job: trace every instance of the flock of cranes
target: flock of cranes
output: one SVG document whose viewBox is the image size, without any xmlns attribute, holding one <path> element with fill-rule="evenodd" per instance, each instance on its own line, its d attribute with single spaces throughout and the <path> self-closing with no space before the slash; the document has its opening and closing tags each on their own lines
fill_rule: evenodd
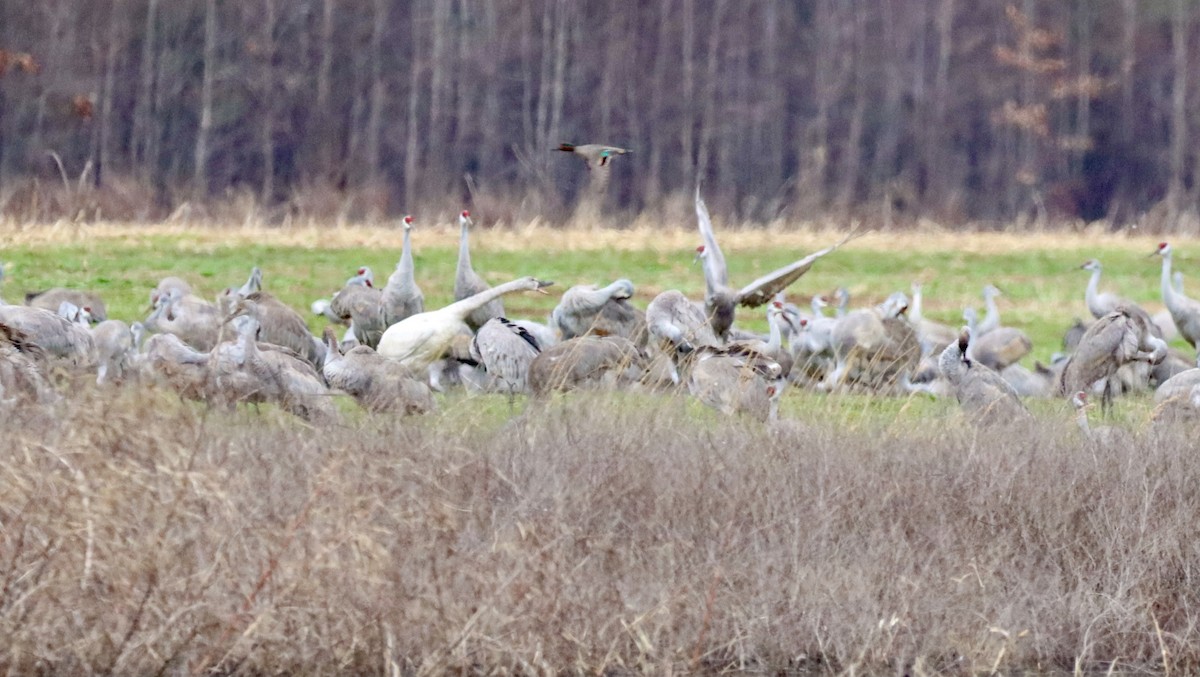
<svg viewBox="0 0 1200 677">
<path fill-rule="evenodd" d="M 268 402 L 311 422 L 337 420 L 332 393 L 345 393 L 369 411 L 417 414 L 437 409 L 434 392 L 454 389 L 534 396 L 576 389 L 683 391 L 721 412 L 766 420 L 777 417 L 780 398 L 788 387 L 956 397 L 969 419 L 981 424 L 1029 420 L 1024 398 L 1062 396 L 1075 404 L 1084 434 L 1097 436 L 1087 420 L 1090 395 L 1107 407 L 1114 397 L 1131 390 L 1155 388 L 1160 414 L 1192 416 L 1200 412 L 1200 371 L 1194 359 L 1167 348 L 1174 331 L 1194 347 L 1200 339 L 1200 302 L 1187 298 L 1172 271 L 1172 248 L 1163 242 L 1154 253 L 1162 258 L 1162 295 L 1168 315 L 1154 318 L 1133 302 L 1100 290 L 1101 264 L 1093 259 L 1080 267 L 1091 273 L 1084 296 L 1094 320 L 1068 332 L 1063 356 L 1032 371 L 1019 364 L 1033 347 L 1023 330 L 1003 325 L 996 299 L 1002 292 L 990 284 L 983 290 L 984 316 L 966 308 L 963 328 L 940 324 L 922 316 L 922 289 L 894 293 L 876 307 L 851 308 L 849 292 L 815 296 L 806 310 L 785 301 L 786 289 L 853 235 L 738 287 L 733 286 L 706 205 L 697 193 L 695 202 L 705 294 L 695 301 L 678 290 L 663 291 L 642 310 L 632 304 L 636 286 L 629 279 L 567 288 L 545 323 L 506 317 L 503 297 L 522 292 L 544 293 L 554 283 L 526 276 L 492 287 L 472 267 L 469 236 L 473 223 L 468 211 L 459 214 L 460 241 L 452 304 L 428 310 L 415 275 L 410 216 L 402 219 L 403 249 L 395 270 L 380 289 L 370 268 L 359 268 L 331 299 L 314 302 L 312 311 L 345 328 L 340 338 L 332 326 L 314 337 L 303 315 L 264 289 L 262 269 L 254 267 L 244 285 L 227 287 L 212 301 L 198 297 L 184 279 L 165 277 L 150 294 L 151 313 L 132 325 L 108 318 L 102 298 L 79 290 L 55 289 L 29 296 L 25 305 L 0 304 L 0 404 L 47 402 L 61 397 L 53 374 L 92 372 L 100 385 L 154 381 L 186 397 L 222 405 Z M 738 308 L 764 308 L 769 332 L 760 336 L 735 326 Z M 601 166 L 620 148 L 564 147 Z"/>
</svg>

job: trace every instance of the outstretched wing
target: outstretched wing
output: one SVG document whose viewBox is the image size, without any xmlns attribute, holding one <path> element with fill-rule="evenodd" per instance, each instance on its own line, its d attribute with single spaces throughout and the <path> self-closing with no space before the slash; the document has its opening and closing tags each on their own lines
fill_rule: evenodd
<svg viewBox="0 0 1200 677">
<path fill-rule="evenodd" d="M 706 255 L 703 262 L 706 275 L 711 286 L 728 286 L 728 275 L 725 260 L 715 237 L 709 213 L 700 195 L 699 185 L 696 188 L 695 206 L 698 220 L 698 226 L 703 242 Z"/>
<path fill-rule="evenodd" d="M 851 233 L 834 245 L 820 250 L 790 264 L 765 275 L 753 281 L 739 291 L 737 300 L 738 304 L 753 308 L 758 307 L 768 302 L 778 293 L 784 290 L 809 270 L 817 260 L 834 251 L 854 237 L 856 233 Z"/>
</svg>

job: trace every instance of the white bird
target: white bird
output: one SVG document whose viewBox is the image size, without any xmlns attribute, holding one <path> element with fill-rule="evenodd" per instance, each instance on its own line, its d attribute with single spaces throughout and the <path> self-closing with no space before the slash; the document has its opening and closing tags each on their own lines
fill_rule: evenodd
<svg viewBox="0 0 1200 677">
<path fill-rule="evenodd" d="M 407 215 L 402 219 L 403 235 L 403 246 L 400 259 L 382 292 L 382 316 L 385 328 L 401 320 L 424 311 L 424 296 L 416 282 L 410 232 L 413 224 L 413 216 Z"/>
<path fill-rule="evenodd" d="M 725 260 L 717 243 L 708 211 L 697 189 L 695 203 L 698 226 L 703 242 L 697 249 L 697 257 L 703 261 L 706 284 L 705 311 L 717 337 L 724 341 L 728 338 L 737 306 L 756 308 L 766 303 L 810 270 L 817 260 L 833 252 L 850 239 L 853 235 L 848 235 L 838 243 L 820 250 L 760 277 L 740 289 L 730 288 Z"/>
<path fill-rule="evenodd" d="M 467 329 L 467 319 L 470 315 L 491 302 L 507 294 L 520 291 L 541 291 L 552 283 L 529 277 L 524 277 L 484 291 L 437 310 L 420 313 L 391 326 L 384 333 L 379 343 L 378 352 L 385 357 L 396 360 L 413 369 L 426 368 L 444 355 L 455 337 Z"/>
<path fill-rule="evenodd" d="M 1200 341 L 1200 302 L 1194 300 L 1175 290 L 1172 284 L 1172 247 L 1166 242 L 1162 242 L 1152 254 L 1156 254 L 1162 258 L 1161 292 L 1163 300 L 1181 336 L 1195 349 Z"/>
<path fill-rule="evenodd" d="M 469 229 L 473 224 L 468 210 L 464 210 L 459 214 L 460 230 L 460 242 L 454 289 L 454 297 L 456 301 L 461 301 L 486 291 L 491 288 L 474 270 L 471 264 L 469 244 Z M 473 310 L 465 321 L 473 332 L 492 318 L 504 315 L 504 309 L 501 297 L 495 297 L 487 303 Z"/>
<path fill-rule="evenodd" d="M 423 381 L 415 378 L 407 368 L 381 356 L 374 350 L 365 346 L 358 346 L 343 354 L 332 328 L 327 327 L 323 336 L 327 349 L 327 356 L 322 372 L 329 386 L 343 391 L 355 399 L 363 408 L 373 412 L 392 411 L 404 414 L 421 414 L 436 410 L 436 404 L 429 386 Z"/>
<path fill-rule="evenodd" d="M 471 356 L 483 365 L 488 374 L 492 375 L 499 387 L 509 394 L 524 393 L 528 391 L 527 379 L 530 364 L 540 351 L 541 347 L 536 338 L 523 328 L 503 317 L 490 319 L 476 333 L 471 343 Z"/>
</svg>

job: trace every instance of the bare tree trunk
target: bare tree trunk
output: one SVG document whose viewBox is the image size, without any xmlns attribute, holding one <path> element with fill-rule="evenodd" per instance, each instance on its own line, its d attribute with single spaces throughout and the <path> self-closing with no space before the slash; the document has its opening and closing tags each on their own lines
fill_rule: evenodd
<svg viewBox="0 0 1200 677">
<path fill-rule="evenodd" d="M 421 160 L 421 148 L 418 137 L 419 131 L 419 109 L 422 61 L 421 56 L 421 33 L 415 7 L 410 18 L 411 23 L 410 48 L 410 72 L 407 109 L 406 144 L 404 166 L 404 191 L 405 209 L 411 211 L 416 203 L 417 177 L 417 170 Z"/>
<path fill-rule="evenodd" d="M 113 160 L 113 142 L 115 118 L 113 114 L 114 106 L 114 90 L 119 57 L 123 44 L 123 37 L 120 30 L 121 22 L 121 3 L 114 2 L 110 7 L 109 27 L 106 46 L 104 74 L 100 105 L 100 113 L 98 123 L 99 142 L 93 179 L 95 187 L 101 186 L 106 172 Z"/>
<path fill-rule="evenodd" d="M 932 120 L 927 126 L 927 134 L 925 168 L 928 193 L 939 197 L 947 207 L 946 198 L 951 191 L 948 174 L 945 170 L 949 163 L 946 140 L 947 114 L 951 91 L 949 85 L 949 72 L 954 36 L 953 32 L 956 0 L 938 0 L 938 7 L 935 22 L 938 42 L 937 59 L 933 83 Z M 952 197 L 949 202 L 955 202 Z"/>
<path fill-rule="evenodd" d="M 380 157 L 381 131 L 386 92 L 386 88 L 383 76 L 383 63 L 385 56 L 383 41 L 384 30 L 388 23 L 388 4 L 386 0 L 373 0 L 373 23 L 369 51 L 371 55 L 369 65 L 371 84 L 365 138 L 365 157 L 364 161 L 367 180 L 372 183 L 377 181 L 381 164 Z"/>
<path fill-rule="evenodd" d="M 1120 125 L 1122 141 L 1128 142 L 1132 136 L 1132 132 L 1135 114 L 1133 105 L 1134 97 L 1134 89 L 1133 72 L 1136 61 L 1136 43 L 1138 24 L 1138 7 L 1137 0 L 1122 0 L 1123 18 L 1121 76 L 1121 114 Z"/>
<path fill-rule="evenodd" d="M 320 34 L 320 46 L 321 52 L 317 70 L 316 85 L 316 139 L 318 171 L 328 174 L 334 164 L 336 136 L 334 132 L 334 118 L 331 95 L 332 75 L 335 45 L 334 26 L 334 13 L 336 0 L 323 0 Z"/>
<path fill-rule="evenodd" d="M 276 45 L 275 32 L 277 21 L 277 0 L 264 0 L 264 13 L 262 30 L 263 48 L 260 87 L 260 118 L 262 122 L 260 130 L 260 150 L 262 166 L 260 201 L 266 206 L 274 201 L 275 187 L 275 74 Z"/>
<path fill-rule="evenodd" d="M 649 130 L 655 130 L 643 136 L 650 147 L 647 162 L 648 177 L 645 199 L 649 202 L 658 200 L 663 191 L 664 168 L 663 163 L 667 135 L 665 131 L 673 120 L 668 120 L 665 111 L 665 93 L 668 84 L 667 67 L 671 60 L 668 53 L 669 39 L 673 31 L 672 0 L 661 0 L 657 38 L 654 48 L 655 54 L 649 104 Z"/>
<path fill-rule="evenodd" d="M 502 109 L 502 85 L 498 77 L 500 69 L 495 59 L 485 58 L 484 63 L 485 78 L 482 84 L 484 88 L 483 111 L 480 121 L 481 142 L 479 147 L 481 175 L 488 177 L 498 174 L 501 166 L 501 158 L 504 151 L 504 132 L 501 127 Z M 496 3 L 486 1 L 482 6 L 484 30 L 489 44 L 496 44 L 499 22 Z"/>
<path fill-rule="evenodd" d="M 763 183 L 771 189 L 781 187 L 783 175 L 785 137 L 784 126 L 785 116 L 783 92 L 786 86 L 779 65 L 779 53 L 782 48 L 780 37 L 780 4 L 771 2 L 764 5 L 763 49 L 764 67 L 763 80 L 769 87 L 764 104 L 765 108 L 764 123 L 757 128 L 758 138 L 754 141 L 755 152 L 761 159 Z"/>
<path fill-rule="evenodd" d="M 1188 21 L 1186 0 L 1174 0 L 1171 25 L 1172 65 L 1173 73 L 1170 124 L 1170 174 L 1168 192 L 1168 204 L 1171 221 L 1174 221 L 1179 215 L 1185 197 L 1184 168 L 1187 139 L 1187 86 L 1188 70 L 1187 47 L 1187 33 Z"/>
<path fill-rule="evenodd" d="M 694 147 L 695 107 L 694 86 L 695 80 L 694 47 L 695 19 L 694 0 L 682 0 L 682 11 L 679 20 L 683 24 L 681 63 L 682 69 L 682 90 L 680 99 L 681 113 L 680 145 L 682 158 L 681 171 L 682 184 L 687 185 L 697 180 L 694 169 L 696 161 Z"/>
<path fill-rule="evenodd" d="M 866 80 L 866 27 L 867 17 L 865 0 L 855 0 L 853 11 L 854 76 L 854 101 L 850 115 L 841 171 L 838 204 L 839 211 L 846 212 L 853 206 L 856 195 L 862 156 L 862 142 L 867 101 Z"/>
<path fill-rule="evenodd" d="M 714 4 L 709 6 L 712 22 L 709 28 L 703 97 L 704 105 L 701 121 L 696 167 L 696 177 L 701 180 L 707 178 L 711 147 L 717 124 L 717 104 L 718 92 L 717 83 L 719 56 L 721 46 L 720 37 L 722 33 L 721 26 L 725 5 L 724 0 L 715 0 Z"/>
<path fill-rule="evenodd" d="M 209 139 L 213 122 L 213 95 L 215 72 L 217 29 L 216 0 L 205 0 L 205 20 L 202 87 L 200 105 L 200 119 L 196 137 L 194 152 L 193 187 L 193 199 L 200 202 L 207 194 Z"/>
<path fill-rule="evenodd" d="M 153 105 L 155 65 L 159 0 L 148 0 L 140 67 L 141 73 L 140 91 L 135 107 L 133 132 L 134 158 L 138 168 L 138 174 L 143 181 L 147 180 L 155 169 L 155 161 L 150 150 L 154 147 L 153 136 L 156 130 L 152 120 L 155 113 Z"/>
</svg>

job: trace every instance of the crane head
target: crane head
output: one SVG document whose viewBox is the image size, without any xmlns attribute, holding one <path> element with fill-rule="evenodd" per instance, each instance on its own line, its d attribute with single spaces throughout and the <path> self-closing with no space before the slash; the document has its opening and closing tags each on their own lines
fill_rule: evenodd
<svg viewBox="0 0 1200 677">
<path fill-rule="evenodd" d="M 414 221 L 413 217 L 410 215 L 405 215 L 402 220 L 403 226 L 406 230 L 410 229 Z"/>
<path fill-rule="evenodd" d="M 466 227 L 473 225 L 469 210 L 462 210 L 459 216 L 459 221 L 461 226 Z"/>
<path fill-rule="evenodd" d="M 1080 410 L 1090 406 L 1086 391 L 1076 391 L 1072 397 L 1072 403 L 1076 410 Z"/>
<path fill-rule="evenodd" d="M 961 328 L 958 340 L 958 346 L 961 353 L 965 356 L 966 353 L 969 346 L 971 333 L 970 328 L 965 326 Z"/>
<path fill-rule="evenodd" d="M 1101 269 L 1101 265 L 1098 260 L 1094 259 L 1090 259 L 1078 267 L 1083 270 L 1096 271 Z"/>
<path fill-rule="evenodd" d="M 696 247 L 695 252 L 695 256 L 693 262 L 693 264 L 702 260 L 707 257 L 707 251 L 706 246 L 702 244 Z"/>
<path fill-rule="evenodd" d="M 1167 257 L 1171 254 L 1172 249 L 1170 244 L 1166 242 L 1160 242 L 1154 252 L 1153 252 L 1148 256 L 1152 256 L 1156 255 L 1160 256 Z"/>
</svg>

